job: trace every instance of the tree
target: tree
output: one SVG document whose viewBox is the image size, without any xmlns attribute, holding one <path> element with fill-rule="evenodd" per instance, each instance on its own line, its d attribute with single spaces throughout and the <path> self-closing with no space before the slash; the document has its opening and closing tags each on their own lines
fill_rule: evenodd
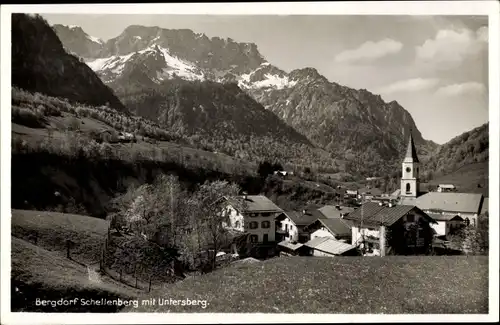
<svg viewBox="0 0 500 325">
<path fill-rule="evenodd" d="M 259 162 L 258 173 L 260 177 L 264 178 L 278 170 L 283 170 L 283 169 L 282 165 L 276 162 L 277 163 L 271 163 L 268 161 Z"/>
<path fill-rule="evenodd" d="M 451 238 L 451 242 L 462 249 L 466 254 L 475 255 L 487 255 L 489 250 L 489 215 L 487 211 L 484 215 L 479 215 L 477 221 L 477 226 L 471 225 L 466 225 L 454 234 Z"/>
<path fill-rule="evenodd" d="M 211 257 L 212 269 L 216 268 L 216 255 L 222 244 L 227 239 L 228 233 L 227 225 L 229 220 L 227 215 L 224 212 L 223 198 L 227 196 L 232 197 L 236 196 L 240 190 L 239 186 L 233 183 L 229 183 L 225 181 L 216 181 L 212 182 L 206 182 L 201 185 L 193 197 L 192 202 L 196 207 L 196 217 L 199 229 L 205 231 L 209 246 L 213 249 L 213 253 Z"/>
</svg>

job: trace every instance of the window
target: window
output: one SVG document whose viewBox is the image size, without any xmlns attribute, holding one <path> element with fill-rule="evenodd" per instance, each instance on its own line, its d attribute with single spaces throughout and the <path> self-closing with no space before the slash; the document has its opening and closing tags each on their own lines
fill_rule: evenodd
<svg viewBox="0 0 500 325">
<path fill-rule="evenodd" d="M 241 224 L 240 221 L 236 221 L 235 224 L 235 228 L 240 228 Z"/>
<path fill-rule="evenodd" d="M 263 237 L 263 242 L 266 243 L 268 242 L 268 234 L 264 234 Z"/>
<path fill-rule="evenodd" d="M 258 242 L 258 235 L 252 235 L 250 236 L 250 240 L 253 244 L 254 243 Z"/>
<path fill-rule="evenodd" d="M 262 213 L 260 214 L 264 217 L 267 217 L 271 215 L 271 213 Z"/>
<path fill-rule="evenodd" d="M 288 224 L 285 224 L 285 231 L 288 231 Z"/>
<path fill-rule="evenodd" d="M 250 229 L 254 229 L 258 228 L 258 223 L 254 221 L 253 221 L 249 223 L 249 227 Z"/>
<path fill-rule="evenodd" d="M 470 219 L 468 218 L 466 218 L 465 221 L 466 226 L 469 226 L 470 224 Z"/>
<path fill-rule="evenodd" d="M 408 214 L 406 220 L 407 218 L 407 222 L 414 222 L 415 220 L 414 215 L 412 214 Z"/>
<path fill-rule="evenodd" d="M 411 172 L 411 168 L 409 167 L 407 167 L 406 170 L 407 173 L 410 173 Z"/>
<path fill-rule="evenodd" d="M 411 192 L 411 187 L 410 183 L 407 183 L 406 186 L 406 191 L 407 193 Z"/>
<path fill-rule="evenodd" d="M 261 223 L 261 227 L 264 228 L 270 228 L 270 222 L 268 221 L 264 221 Z"/>
</svg>

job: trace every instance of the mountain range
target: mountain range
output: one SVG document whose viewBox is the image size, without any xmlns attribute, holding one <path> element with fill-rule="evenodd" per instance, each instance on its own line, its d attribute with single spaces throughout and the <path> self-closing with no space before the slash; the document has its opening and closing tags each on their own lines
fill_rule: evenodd
<svg viewBox="0 0 500 325">
<path fill-rule="evenodd" d="M 353 89 L 328 80 L 313 68 L 304 68 L 286 72 L 268 62 L 260 53 L 256 45 L 252 43 L 239 43 L 229 38 L 210 37 L 187 29 L 171 30 L 157 27 L 129 26 L 120 35 L 105 42 L 95 41 L 79 28 L 72 28 L 55 25 L 55 30 L 68 50 L 81 56 L 105 83 L 115 90 L 119 98 L 123 99 L 128 93 L 140 91 L 146 92 L 161 85 L 164 81 L 181 80 L 194 83 L 199 82 L 233 83 L 247 93 L 267 110 L 273 113 L 304 136 L 314 145 L 330 152 L 339 159 L 351 160 L 362 169 L 384 165 L 391 166 L 399 160 L 411 131 L 420 153 L 424 158 L 439 146 L 423 138 L 410 113 L 395 101 L 387 103 L 380 96 L 363 89 Z M 139 106 L 133 105 L 137 114 L 143 115 Z M 157 116 L 161 115 L 160 109 L 148 107 L 157 111 Z"/>
</svg>

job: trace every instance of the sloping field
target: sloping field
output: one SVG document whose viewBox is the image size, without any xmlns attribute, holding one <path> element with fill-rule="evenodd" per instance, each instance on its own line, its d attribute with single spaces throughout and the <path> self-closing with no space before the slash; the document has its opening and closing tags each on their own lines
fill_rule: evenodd
<svg viewBox="0 0 500 325">
<path fill-rule="evenodd" d="M 141 306 L 137 309 L 133 308 L 124 308 L 129 312 L 179 312 L 282 313 L 479 313 L 488 313 L 488 257 L 462 257 L 392 256 L 383 258 L 373 257 L 339 257 L 331 258 L 309 257 L 282 257 L 258 263 L 234 265 L 201 277 L 187 279 L 161 292 L 152 293 L 141 298 L 145 299 L 152 298 L 206 300 L 209 304 L 203 309 L 199 304 L 195 306 L 169 305 Z"/>
<path fill-rule="evenodd" d="M 429 183 L 435 186 L 442 184 L 454 184 L 459 192 L 480 193 L 487 197 L 489 196 L 489 162 L 484 162 L 482 163 L 476 163 L 463 166 L 452 173 L 437 178 L 430 181 Z"/>
<path fill-rule="evenodd" d="M 79 215 L 42 211 L 16 210 L 12 209 L 12 235 L 21 239 L 31 242 L 44 249 L 65 256 L 66 252 L 66 240 L 72 240 L 75 244 L 70 250 L 72 258 L 82 263 L 95 263 L 99 261 L 100 253 L 108 227 L 108 221 L 101 219 Z"/>
<path fill-rule="evenodd" d="M 12 259 L 11 286 L 11 310 L 15 312 L 21 311 L 32 312 L 115 312 L 123 307 L 115 305 L 97 305 L 91 302 L 91 298 L 95 301 L 102 299 L 113 300 L 125 300 L 134 299 L 138 293 L 113 280 L 99 281 L 99 277 L 91 276 L 88 269 L 64 257 L 12 236 L 12 248 L 11 255 Z M 67 301 L 66 305 L 37 305 L 36 298 L 43 300 L 49 300 L 56 301 L 60 300 Z M 79 299 L 75 303 L 69 304 L 69 300 L 74 301 L 75 297 Z"/>
</svg>

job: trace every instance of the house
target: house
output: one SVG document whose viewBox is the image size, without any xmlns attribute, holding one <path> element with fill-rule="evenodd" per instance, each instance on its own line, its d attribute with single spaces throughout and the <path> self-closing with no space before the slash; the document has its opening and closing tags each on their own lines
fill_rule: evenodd
<svg viewBox="0 0 500 325">
<path fill-rule="evenodd" d="M 393 197 L 388 195 L 380 195 L 382 196 L 378 196 L 374 197 L 370 200 L 371 202 L 388 204 L 390 203 L 392 204 L 396 204 L 398 200 Z"/>
<path fill-rule="evenodd" d="M 284 211 L 265 196 L 261 195 L 244 195 L 235 197 L 225 197 L 226 206 L 225 209 L 226 214 L 229 218 L 227 227 L 240 231 L 248 233 L 250 242 L 257 243 L 265 243 L 274 242 L 276 238 L 275 218 Z"/>
<path fill-rule="evenodd" d="M 449 214 L 433 213 L 428 213 L 428 215 L 434 219 L 438 223 L 430 225 L 435 231 L 437 236 L 444 236 L 444 238 L 448 238 L 448 236 L 452 235 L 457 231 L 466 225 L 467 225 L 467 221 L 458 215 Z"/>
<path fill-rule="evenodd" d="M 437 222 L 416 206 L 404 205 L 385 205 L 381 203 L 367 202 L 344 218 L 347 220 L 351 220 L 353 224 L 352 229 L 352 244 L 374 254 L 383 256 L 387 253 L 396 254 L 408 254 L 425 252 L 431 247 L 434 232 L 430 225 Z"/>
<path fill-rule="evenodd" d="M 358 190 L 346 190 L 345 195 L 346 198 L 357 198 L 358 196 Z"/>
<path fill-rule="evenodd" d="M 309 225 L 319 218 L 325 218 L 323 214 L 319 210 L 313 209 L 314 210 L 292 211 L 286 211 L 276 217 L 276 228 L 277 236 L 278 240 L 286 240 L 294 242 L 299 241 L 297 242 L 303 243 L 309 240 L 309 233 L 305 231 L 305 227 Z"/>
<path fill-rule="evenodd" d="M 358 190 L 358 199 L 360 199 L 364 201 L 368 201 L 375 197 L 381 196 L 383 193 L 384 192 L 377 188 L 373 188 L 368 186 L 368 187 L 363 188 Z"/>
<path fill-rule="evenodd" d="M 339 218 L 334 218 L 330 219 L 318 219 L 309 225 L 305 227 L 305 230 L 310 233 L 310 239 L 321 237 L 329 237 L 337 240 L 341 240 L 351 242 L 351 230 L 352 224 L 350 221 Z"/>
<path fill-rule="evenodd" d="M 284 177 L 289 176 L 293 176 L 293 172 L 289 172 L 285 170 L 275 170 L 274 173 L 274 175 L 282 176 Z"/>
<path fill-rule="evenodd" d="M 352 256 L 359 255 L 356 246 L 343 242 L 335 240 L 334 238 L 328 237 L 319 237 L 312 239 L 303 245 L 308 249 L 306 253 L 307 255 L 318 256 L 332 257 L 337 256 Z"/>
<path fill-rule="evenodd" d="M 473 226 L 477 225 L 477 218 L 480 213 L 483 200 L 482 194 L 476 193 L 443 192 L 442 192 L 429 192 L 412 200 L 414 205 L 415 205 L 425 212 L 430 213 L 446 215 L 453 217 L 457 215 L 464 219 L 467 222 Z"/>
<path fill-rule="evenodd" d="M 354 207 L 348 207 L 337 205 L 326 205 L 318 209 L 325 217 L 326 218 L 330 219 L 337 218 L 342 218 L 351 212 L 354 211 Z"/>
<path fill-rule="evenodd" d="M 451 192 L 456 190 L 456 187 L 452 184 L 439 184 L 437 190 L 437 192 Z"/>
<path fill-rule="evenodd" d="M 466 224 L 469 224 L 473 226 L 477 226 L 477 218 L 481 211 L 484 199 L 482 194 L 453 192 L 447 190 L 454 189 L 454 185 L 446 184 L 440 184 L 441 191 L 433 192 L 423 192 L 419 176 L 419 167 L 420 165 L 411 133 L 410 134 L 409 141 L 405 157 L 402 163 L 402 172 L 401 185 L 400 190 L 392 194 L 398 198 L 398 204 L 415 206 L 427 214 L 431 213 L 436 214 L 448 215 L 448 217 L 442 217 L 449 221 L 457 215 L 465 220 Z M 441 225 L 439 231 L 442 232 Z"/>
</svg>

